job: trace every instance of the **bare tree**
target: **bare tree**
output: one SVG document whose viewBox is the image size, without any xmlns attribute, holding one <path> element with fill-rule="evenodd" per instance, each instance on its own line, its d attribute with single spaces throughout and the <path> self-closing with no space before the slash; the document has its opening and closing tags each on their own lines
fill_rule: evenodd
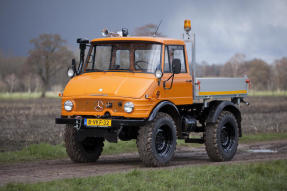
<svg viewBox="0 0 287 191">
<path fill-rule="evenodd" d="M 29 93 L 31 93 L 32 89 L 32 84 L 35 78 L 36 77 L 32 74 L 34 73 L 30 73 L 26 74 L 23 78 L 25 92 L 26 91 Z"/>
<path fill-rule="evenodd" d="M 262 60 L 258 59 L 254 59 L 245 63 L 246 65 L 247 71 L 246 73 L 251 81 L 252 85 L 253 83 L 252 87 L 256 90 L 270 90 L 271 74 L 271 68 L 267 63 Z"/>
<path fill-rule="evenodd" d="M 201 63 L 197 65 L 197 74 L 198 76 L 207 77 L 217 77 L 221 75 L 221 70 L 222 72 L 223 65 L 215 64 L 210 64 L 205 61 L 202 61 Z"/>
<path fill-rule="evenodd" d="M 283 59 L 277 60 L 275 62 L 275 70 L 277 78 L 277 88 L 281 90 L 287 90 L 287 58 L 285 57 L 281 58 Z"/>
<path fill-rule="evenodd" d="M 158 25 L 152 24 L 147 24 L 136 28 L 134 32 L 134 35 L 139 36 L 154 36 L 155 33 L 157 29 Z M 164 36 L 159 32 L 157 31 L 156 36 Z"/>
<path fill-rule="evenodd" d="M 9 92 L 12 93 L 15 89 L 15 88 L 18 84 L 18 80 L 15 74 L 13 73 L 11 74 L 10 74 L 5 77 L 5 81 L 7 84 L 9 88 Z"/>
<path fill-rule="evenodd" d="M 35 47 L 31 50 L 30 50 L 28 58 L 27 63 L 32 66 L 33 70 L 40 78 L 42 83 L 41 96 L 44 97 L 50 85 L 51 79 L 55 76 L 57 72 L 63 68 L 67 67 L 73 54 L 65 45 L 65 41 L 57 34 L 41 34 L 40 36 L 30 41 Z"/>
<path fill-rule="evenodd" d="M 6 83 L 3 81 L 2 80 L 0 77 L 0 92 L 4 92 L 7 91 L 8 88 Z"/>
<path fill-rule="evenodd" d="M 242 66 L 245 61 L 245 55 L 237 53 L 228 60 L 226 64 L 225 62 L 223 69 L 222 67 L 221 75 L 223 76 L 230 77 L 237 77 L 241 75 L 246 71 L 242 71 Z"/>
<path fill-rule="evenodd" d="M 0 80 L 2 81 L 1 84 L 1 89 L 0 91 L 20 91 L 22 86 L 23 86 L 23 83 L 21 79 L 23 73 L 22 68 L 25 62 L 25 58 L 23 57 L 9 55 L 9 56 L 4 55 L 0 49 Z"/>
</svg>

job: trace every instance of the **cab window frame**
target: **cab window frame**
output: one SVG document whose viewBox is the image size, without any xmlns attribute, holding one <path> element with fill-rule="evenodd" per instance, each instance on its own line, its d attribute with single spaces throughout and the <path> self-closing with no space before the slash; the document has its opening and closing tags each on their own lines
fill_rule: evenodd
<svg viewBox="0 0 287 191">
<path fill-rule="evenodd" d="M 166 50 L 168 55 L 169 55 L 170 49 L 169 51 L 169 47 L 175 46 L 178 47 L 180 47 L 178 46 L 182 47 L 183 54 L 183 58 L 185 71 L 184 70 L 183 72 L 181 67 L 181 72 L 179 73 L 187 73 L 188 71 L 187 72 L 186 60 L 185 45 L 169 44 L 170 45 L 165 45 L 164 48 L 165 48 L 164 52 L 165 56 L 164 54 L 163 71 L 163 73 L 172 73 L 172 64 L 170 58 L 170 56 L 167 57 L 169 66 L 169 72 L 167 71 L 165 71 L 166 57 Z M 181 63 L 181 66 L 183 66 L 183 63 Z M 180 50 L 182 49 L 178 49 L 176 50 Z"/>
<path fill-rule="evenodd" d="M 98 41 L 100 42 L 95 42 L 91 43 L 90 48 L 88 51 L 87 56 L 83 65 L 84 66 L 82 70 L 81 69 L 81 73 L 102 72 L 120 72 L 141 73 L 152 74 L 156 71 L 152 72 L 150 72 L 143 70 L 139 71 L 135 70 L 134 66 L 135 58 L 135 50 L 137 50 L 133 44 L 140 43 L 144 44 L 143 45 L 147 44 L 154 45 L 158 45 L 159 47 L 159 58 L 157 67 L 154 69 L 161 68 L 162 62 L 163 48 L 164 44 L 159 42 L 155 42 L 151 41 L 152 42 L 138 41 Z M 114 56 L 117 56 L 112 54 L 114 53 L 112 52 L 116 53 L 116 50 L 129 50 L 130 59 L 129 62 L 129 69 L 119 70 L 112 70 L 94 71 L 97 69 L 87 69 L 90 63 L 93 68 L 95 68 L 96 67 L 95 58 L 97 50 L 96 49 L 97 46 L 110 46 L 111 48 L 111 52 L 109 68 L 111 68 L 111 65 L 115 64 Z M 129 48 L 125 49 L 119 49 L 113 44 L 118 44 L 116 43 L 121 44 L 130 43 L 132 44 Z M 90 57 L 92 57 L 91 61 Z"/>
</svg>

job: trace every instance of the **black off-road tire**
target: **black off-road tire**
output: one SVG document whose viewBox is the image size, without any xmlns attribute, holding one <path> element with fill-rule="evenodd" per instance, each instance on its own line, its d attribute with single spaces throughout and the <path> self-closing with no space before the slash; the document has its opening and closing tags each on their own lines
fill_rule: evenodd
<svg viewBox="0 0 287 191">
<path fill-rule="evenodd" d="M 89 162 L 93 162 L 97 161 L 101 154 L 103 150 L 104 144 L 104 138 L 88 137 L 83 140 L 84 141 L 79 141 L 77 137 L 79 132 L 71 125 L 68 124 L 65 129 L 64 138 L 65 143 L 66 151 L 71 160 L 75 162 L 82 163 Z"/>
<path fill-rule="evenodd" d="M 167 165 L 170 160 L 174 157 L 176 146 L 176 127 L 175 123 L 170 115 L 163 113 L 159 112 L 154 120 L 144 126 L 140 127 L 138 134 L 137 141 L 137 146 L 140 158 L 146 166 L 152 166 L 154 167 Z"/>
<path fill-rule="evenodd" d="M 238 145 L 238 124 L 236 119 L 232 113 L 227 111 L 222 111 L 219 116 L 216 122 L 217 123 L 213 123 L 207 124 L 205 134 L 205 144 L 207 153 L 210 159 L 217 162 L 227 161 L 232 160 L 232 159 L 236 153 Z"/>
</svg>

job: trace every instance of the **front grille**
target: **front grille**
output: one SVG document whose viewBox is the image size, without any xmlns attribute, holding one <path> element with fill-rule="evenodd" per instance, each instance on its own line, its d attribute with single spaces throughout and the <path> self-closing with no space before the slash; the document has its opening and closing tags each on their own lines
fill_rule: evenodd
<svg viewBox="0 0 287 191">
<path fill-rule="evenodd" d="M 121 101 L 117 100 L 112 100 L 94 99 L 77 99 L 75 100 L 76 104 L 76 111 L 81 112 L 100 112 L 112 110 L 114 112 L 122 112 L 123 110 L 123 104 Z"/>
</svg>

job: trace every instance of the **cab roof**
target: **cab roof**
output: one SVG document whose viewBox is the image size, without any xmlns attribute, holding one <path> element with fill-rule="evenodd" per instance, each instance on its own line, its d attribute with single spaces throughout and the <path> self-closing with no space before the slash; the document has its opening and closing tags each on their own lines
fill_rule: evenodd
<svg viewBox="0 0 287 191">
<path fill-rule="evenodd" d="M 183 45 L 185 44 L 183 40 L 173 39 L 169 38 L 157 37 L 139 37 L 133 36 L 135 37 L 112 37 L 100 38 L 94 39 L 91 41 L 92 43 L 99 42 L 116 41 L 139 41 L 152 42 L 165 44 L 169 45 Z"/>
</svg>

